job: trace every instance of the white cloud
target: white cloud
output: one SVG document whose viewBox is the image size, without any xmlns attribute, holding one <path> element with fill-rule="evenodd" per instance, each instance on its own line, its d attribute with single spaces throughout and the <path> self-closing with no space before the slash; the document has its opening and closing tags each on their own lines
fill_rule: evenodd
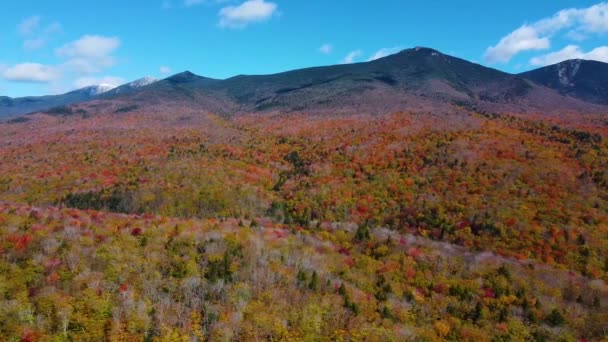
<svg viewBox="0 0 608 342">
<path fill-rule="evenodd" d="M 578 46 L 570 45 L 559 51 L 543 55 L 544 56 L 535 57 L 530 60 L 530 64 L 536 66 L 544 66 L 561 62 L 562 61 L 573 58 L 577 58 L 582 52 Z"/>
<path fill-rule="evenodd" d="M 586 35 L 580 32 L 575 30 L 570 30 L 566 35 L 566 37 L 574 41 L 581 42 L 588 38 L 587 37 Z"/>
<path fill-rule="evenodd" d="M 516 55 L 524 51 L 539 50 L 544 50 L 550 47 L 551 38 L 564 30 L 569 29 L 569 32 L 577 32 L 579 36 L 585 34 L 599 34 L 608 32 L 608 2 L 603 2 L 592 6 L 580 9 L 574 8 L 561 10 L 551 17 L 540 20 L 531 24 L 525 24 L 501 39 L 497 44 L 488 48 L 485 53 L 484 57 L 487 62 L 492 63 L 504 63 L 508 62 Z"/>
<path fill-rule="evenodd" d="M 320 52 L 324 54 L 330 54 L 333 50 L 333 46 L 330 44 L 323 44 L 319 49 Z"/>
<path fill-rule="evenodd" d="M 536 66 L 543 66 L 555 64 L 570 59 L 581 59 L 594 60 L 604 62 L 608 62 L 608 46 L 599 47 L 587 52 L 582 51 L 580 47 L 575 45 L 569 45 L 561 50 L 533 58 L 530 60 L 530 64 Z"/>
<path fill-rule="evenodd" d="M 602 47 L 597 47 L 590 51 L 585 53 L 583 53 L 583 55 L 577 58 L 583 59 L 599 61 L 603 62 L 608 63 L 608 46 L 600 46 Z"/>
<path fill-rule="evenodd" d="M 0 77 L 8 81 L 19 82 L 46 83 L 57 92 L 69 89 L 71 85 L 79 87 L 103 83 L 113 85 L 121 85 L 126 81 L 119 77 L 110 76 L 104 77 L 90 77 L 91 74 L 100 73 L 116 64 L 116 58 L 112 55 L 121 45 L 120 39 L 116 37 L 106 37 L 98 35 L 86 35 L 55 49 L 55 55 L 63 61 L 55 65 L 46 65 L 38 63 L 23 63 L 12 66 L 0 66 Z M 24 25 L 29 27 L 29 37 L 24 41 L 23 45 L 26 50 L 36 49 L 44 46 L 51 35 L 61 30 L 61 26 L 58 22 L 54 22 L 42 29 L 39 26 L 39 21 L 37 26 L 32 24 Z"/>
<path fill-rule="evenodd" d="M 73 86 L 78 89 L 90 86 L 99 85 L 106 85 L 114 87 L 117 87 L 121 85 L 126 83 L 126 80 L 120 77 L 111 76 L 102 77 L 98 78 L 94 77 L 82 77 L 77 79 L 73 82 Z"/>
<path fill-rule="evenodd" d="M 60 56 L 68 57 L 101 58 L 105 57 L 116 50 L 120 45 L 120 40 L 116 37 L 107 37 L 95 35 L 86 35 L 75 41 L 70 43 L 69 43 L 60 48 L 56 49 L 56 53 Z"/>
<path fill-rule="evenodd" d="M 56 67 L 43 65 L 38 63 L 22 63 L 2 70 L 2 77 L 7 80 L 11 81 L 37 83 L 48 83 L 59 79 L 62 75 L 60 70 Z"/>
<path fill-rule="evenodd" d="M 544 50 L 550 48 L 550 40 L 546 37 L 539 37 L 537 30 L 532 27 L 524 25 L 500 40 L 498 44 L 487 49 L 483 59 L 490 63 L 507 63 L 515 55 L 523 51 L 532 50 Z"/>
<path fill-rule="evenodd" d="M 39 16 L 33 16 L 23 20 L 18 26 L 17 29 L 20 34 L 26 36 L 26 35 L 30 35 L 37 31 L 40 25 L 41 17 Z"/>
<path fill-rule="evenodd" d="M 22 21 L 18 26 L 18 30 L 21 35 L 28 37 L 23 44 L 24 50 L 35 50 L 43 47 L 53 35 L 61 31 L 61 24 L 57 22 L 50 23 L 44 30 L 40 30 L 41 22 L 41 16 L 35 16 Z"/>
<path fill-rule="evenodd" d="M 350 64 L 354 63 L 356 59 L 360 57 L 363 53 L 361 50 L 357 50 L 349 53 L 341 62 L 343 64 Z"/>
<path fill-rule="evenodd" d="M 159 73 L 162 75 L 166 75 L 171 73 L 171 71 L 172 71 L 170 67 L 165 66 L 161 66 L 159 69 Z"/>
<path fill-rule="evenodd" d="M 590 7 L 586 9 L 578 10 L 574 9 L 570 10 L 569 14 L 577 18 L 581 21 L 583 30 L 589 32 L 597 33 L 601 33 L 608 32 L 608 3 L 604 2 Z"/>
<path fill-rule="evenodd" d="M 55 50 L 56 56 L 67 58 L 69 59 L 64 65 L 72 71 L 83 74 L 88 74 L 97 73 L 115 65 L 115 58 L 111 55 L 121 44 L 120 39 L 116 37 L 107 37 L 95 35 L 85 35 L 79 39 Z"/>
<path fill-rule="evenodd" d="M 384 48 L 379 50 L 371 56 L 367 61 L 371 61 L 376 60 L 399 52 L 403 49 L 400 47 L 394 47 L 392 48 Z"/>
<path fill-rule="evenodd" d="M 219 13 L 220 19 L 219 26 L 227 28 L 243 28 L 251 23 L 264 21 L 270 19 L 276 12 L 278 8 L 277 4 L 272 2 L 268 2 L 264 0 L 248 0 L 238 6 L 228 6 L 221 9 Z"/>
</svg>

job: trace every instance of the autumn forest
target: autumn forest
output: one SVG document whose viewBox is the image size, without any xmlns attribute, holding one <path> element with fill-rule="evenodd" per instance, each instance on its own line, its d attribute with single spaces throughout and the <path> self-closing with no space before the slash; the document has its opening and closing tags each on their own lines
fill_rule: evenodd
<svg viewBox="0 0 608 342">
<path fill-rule="evenodd" d="M 221 116 L 186 106 L 86 115 L 86 110 L 67 114 L 38 114 L 0 125 L 0 340 L 13 341 L 220 341 L 224 340 L 385 341 L 588 341 L 605 339 L 608 328 L 608 145 L 605 117 L 506 113 L 499 114 L 457 103 L 448 111 L 422 112 L 398 111 L 383 115 L 318 115 L 290 114 Z"/>
</svg>

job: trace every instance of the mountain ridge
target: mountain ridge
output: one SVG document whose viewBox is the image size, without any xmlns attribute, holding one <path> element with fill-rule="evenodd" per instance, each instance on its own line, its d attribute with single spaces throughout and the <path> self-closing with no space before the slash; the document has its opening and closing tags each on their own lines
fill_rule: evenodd
<svg viewBox="0 0 608 342">
<path fill-rule="evenodd" d="M 148 76 L 127 83 L 119 86 L 104 84 L 86 86 L 63 94 L 54 95 L 34 96 L 18 97 L 14 98 L 6 96 L 0 96 L 0 118 L 31 113 L 39 111 L 44 111 L 56 107 L 70 105 L 103 97 L 114 96 L 131 92 L 136 89 L 152 84 L 158 81 L 158 80 Z"/>
<path fill-rule="evenodd" d="M 133 106 L 142 107 L 164 103 L 184 103 L 196 108 L 224 114 L 279 111 L 286 112 L 308 111 L 315 112 L 351 112 L 358 110 L 377 112 L 444 107 L 453 103 L 470 103 L 487 110 L 524 112 L 543 111 L 551 112 L 564 111 L 595 112 L 604 111 L 608 101 L 604 96 L 608 87 L 602 79 L 596 77 L 573 90 L 570 86 L 556 84 L 549 76 L 555 74 L 551 66 L 517 74 L 512 74 L 448 55 L 427 47 L 414 47 L 376 60 L 358 63 L 311 67 L 263 75 L 239 75 L 224 79 L 213 79 L 185 71 L 160 80 L 143 78 L 95 95 L 77 97 L 73 92 L 53 97 L 25 98 L 18 99 L 0 98 L 0 116 L 15 115 L 44 110 L 57 106 L 76 104 L 93 100 L 131 102 Z M 562 65 L 575 64 L 584 64 L 585 73 L 589 61 L 563 61 Z M 593 62 L 595 67 L 608 70 L 608 63 Z"/>
<path fill-rule="evenodd" d="M 431 48 L 417 47 L 369 62 L 313 67 L 266 75 L 240 75 L 222 80 L 215 80 L 196 75 L 188 71 L 170 77 L 142 90 L 133 100 L 145 106 L 145 99 L 153 98 L 157 101 L 164 99 L 169 102 L 179 99 L 199 108 L 226 114 L 257 112 L 297 112 L 301 111 L 330 113 L 363 111 L 378 112 L 444 107 L 455 102 L 475 103 L 477 107 L 500 111 L 597 111 L 602 110 L 595 104 L 585 102 L 579 99 L 564 96 L 555 90 L 533 82 L 519 75 L 507 73 L 444 54 Z M 230 103 L 229 108 L 220 108 L 213 100 L 219 100 L 223 104 Z"/>
<path fill-rule="evenodd" d="M 562 94 L 582 99 L 589 102 L 605 105 L 608 105 L 608 64 L 598 61 L 579 59 L 572 59 L 519 74 L 539 84 L 554 89 Z"/>
</svg>

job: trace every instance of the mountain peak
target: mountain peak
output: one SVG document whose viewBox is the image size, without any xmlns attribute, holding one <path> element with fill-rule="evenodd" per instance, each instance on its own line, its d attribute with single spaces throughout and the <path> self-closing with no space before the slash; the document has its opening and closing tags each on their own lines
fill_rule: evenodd
<svg viewBox="0 0 608 342">
<path fill-rule="evenodd" d="M 435 49 L 427 47 L 419 46 L 413 48 L 402 51 L 405 52 L 415 53 L 424 54 L 429 54 L 434 56 L 438 55 L 442 55 L 444 54 Z"/>
<path fill-rule="evenodd" d="M 91 96 L 96 96 L 105 93 L 117 87 L 115 85 L 107 84 L 100 84 L 98 85 L 93 85 L 89 86 L 76 90 L 76 92 L 85 93 Z"/>
<path fill-rule="evenodd" d="M 419 52 L 421 51 L 424 52 L 438 52 L 438 51 L 432 48 L 423 46 L 417 46 L 412 49 Z"/>
<path fill-rule="evenodd" d="M 143 87 L 154 83 L 158 81 L 158 79 L 148 76 L 141 78 L 127 84 L 131 87 L 134 88 L 136 88 Z"/>
<path fill-rule="evenodd" d="M 577 58 L 573 59 L 570 59 L 562 61 L 563 62 L 556 63 L 556 65 L 565 64 L 572 64 L 586 62 L 590 61 L 588 60 Z"/>
<path fill-rule="evenodd" d="M 168 78 L 166 80 L 172 83 L 186 83 L 195 81 L 200 79 L 204 77 L 202 77 L 197 75 L 189 71 L 185 71 L 181 73 L 179 73 Z"/>
<path fill-rule="evenodd" d="M 603 62 L 580 59 L 571 59 L 562 62 L 526 72 L 520 75 L 536 83 L 558 91 L 563 94 L 578 98 L 590 102 L 600 104 L 608 104 L 608 64 Z"/>
<path fill-rule="evenodd" d="M 402 58 L 406 57 L 409 58 L 413 58 L 442 57 L 450 57 L 435 49 L 421 46 L 405 49 L 393 55 L 389 55 L 388 57 L 395 56 L 398 58 Z"/>
</svg>

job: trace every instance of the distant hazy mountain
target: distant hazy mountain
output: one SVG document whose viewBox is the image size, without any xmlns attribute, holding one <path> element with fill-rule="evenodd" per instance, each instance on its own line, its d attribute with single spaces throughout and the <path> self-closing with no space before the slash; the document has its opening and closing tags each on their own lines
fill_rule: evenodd
<svg viewBox="0 0 608 342">
<path fill-rule="evenodd" d="M 66 93 L 66 94 L 35 97 L 24 97 L 18 98 L 0 97 L 0 117 L 4 117 L 24 114 L 39 111 L 43 111 L 52 108 L 90 100 L 114 88 L 112 85 L 97 85 L 95 86 L 90 86 Z"/>
<path fill-rule="evenodd" d="M 18 98 L 0 97 L 0 117 L 12 116 L 47 110 L 56 107 L 68 105 L 83 102 L 97 98 L 101 96 L 112 95 L 125 94 L 154 83 L 156 79 L 149 77 L 145 77 L 118 87 L 108 84 L 104 84 L 89 86 L 60 95 L 54 95 L 35 97 L 24 97 Z"/>
<path fill-rule="evenodd" d="M 534 70 L 521 74 L 521 76 L 530 79 L 536 83 L 558 91 L 562 94 L 567 95 L 590 102 L 602 104 L 608 104 L 608 64 L 600 62 L 594 61 L 576 59 L 566 61 L 553 65 Z"/>
</svg>

